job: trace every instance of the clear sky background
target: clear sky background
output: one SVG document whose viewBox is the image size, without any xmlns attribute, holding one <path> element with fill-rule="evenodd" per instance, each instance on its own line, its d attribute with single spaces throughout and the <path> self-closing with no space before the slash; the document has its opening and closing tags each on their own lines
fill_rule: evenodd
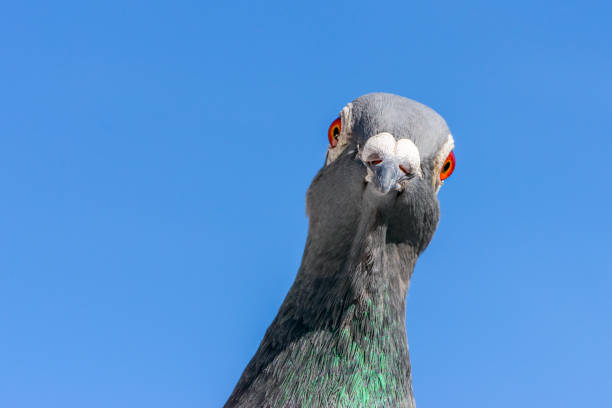
<svg viewBox="0 0 612 408">
<path fill-rule="evenodd" d="M 604 407 L 610 404 L 612 353 L 612 223 L 610 179 L 612 168 L 612 7 L 609 1 L 417 2 L 247 2 L 37 2 L 6 2 L 0 14 L 0 232 L 0 407 L 219 407 L 226 400 L 278 309 L 297 272 L 306 236 L 305 191 L 325 158 L 327 127 L 345 104 L 363 93 L 386 90 L 430 105 L 447 120 L 456 142 L 457 170 L 439 194 L 443 216 L 434 239 L 417 264 L 407 302 L 407 326 L 418 407 Z"/>
</svg>

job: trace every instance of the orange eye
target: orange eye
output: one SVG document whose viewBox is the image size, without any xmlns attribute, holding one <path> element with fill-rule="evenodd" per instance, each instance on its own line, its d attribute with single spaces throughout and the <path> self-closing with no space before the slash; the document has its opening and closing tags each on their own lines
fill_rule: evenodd
<svg viewBox="0 0 612 408">
<path fill-rule="evenodd" d="M 453 151 L 451 151 L 447 157 L 442 167 L 440 174 L 440 180 L 444 180 L 448 178 L 453 172 L 455 168 L 455 156 Z"/>
<path fill-rule="evenodd" d="M 341 118 L 339 117 L 333 121 L 328 130 L 328 138 L 330 146 L 333 148 L 337 145 L 341 130 Z"/>
</svg>

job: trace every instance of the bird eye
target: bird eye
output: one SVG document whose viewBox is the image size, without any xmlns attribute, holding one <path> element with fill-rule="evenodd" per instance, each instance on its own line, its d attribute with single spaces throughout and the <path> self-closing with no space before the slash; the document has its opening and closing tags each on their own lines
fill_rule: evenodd
<svg viewBox="0 0 612 408">
<path fill-rule="evenodd" d="M 330 146 L 333 148 L 337 145 L 341 130 L 341 118 L 339 117 L 333 121 L 328 130 L 328 138 Z"/>
<path fill-rule="evenodd" d="M 444 162 L 440 174 L 440 180 L 444 180 L 448 178 L 453 172 L 455 168 L 455 156 L 453 151 L 451 151 Z"/>
</svg>

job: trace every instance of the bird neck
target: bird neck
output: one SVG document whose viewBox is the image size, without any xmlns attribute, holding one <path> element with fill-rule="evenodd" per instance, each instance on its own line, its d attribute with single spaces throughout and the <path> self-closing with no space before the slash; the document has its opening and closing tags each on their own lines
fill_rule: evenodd
<svg viewBox="0 0 612 408">
<path fill-rule="evenodd" d="M 265 406 L 270 407 L 305 406 L 355 407 L 393 407 L 414 408 L 405 325 L 405 299 L 409 281 L 416 259 L 416 253 L 410 246 L 389 238 L 386 222 L 374 216 L 335 229 L 335 235 L 318 228 L 329 228 L 326 223 L 311 223 L 303 259 L 297 277 L 275 319 L 267 331 L 257 352 L 245 370 L 225 407 Z"/>
<path fill-rule="evenodd" d="M 296 305 L 309 306 L 301 309 L 303 318 L 306 323 L 316 325 L 316 321 L 328 328 L 343 328 L 354 309 L 363 310 L 382 307 L 386 321 L 398 321 L 405 322 L 405 300 L 410 280 L 418 255 L 417 250 L 408 241 L 404 242 L 389 238 L 393 233 L 379 214 L 372 212 L 371 217 L 364 217 L 357 223 L 333 234 L 319 233 L 317 224 L 311 226 L 301 267 L 295 282 L 288 295 L 285 304 L 296 301 Z M 366 321 L 374 316 L 369 314 L 357 318 Z"/>
<path fill-rule="evenodd" d="M 409 357 L 405 324 L 405 301 L 408 284 L 416 259 L 416 253 L 409 245 L 387 242 L 387 225 L 375 216 L 359 223 L 351 242 L 341 241 L 336 249 L 316 242 L 316 230 L 309 238 L 302 266 L 295 283 L 285 302 L 295 312 L 294 317 L 304 332 L 299 349 L 293 360 L 299 368 L 295 373 L 297 377 L 295 388 L 302 390 L 324 390 L 323 394 L 311 394 L 316 398 L 321 395 L 338 400 L 338 406 L 386 406 L 413 407 Z M 295 298 L 295 305 L 310 305 L 307 309 L 298 310 L 291 307 Z M 346 256 L 329 256 L 329 251 Z M 322 258 L 328 261 L 325 265 L 321 264 Z"/>
</svg>

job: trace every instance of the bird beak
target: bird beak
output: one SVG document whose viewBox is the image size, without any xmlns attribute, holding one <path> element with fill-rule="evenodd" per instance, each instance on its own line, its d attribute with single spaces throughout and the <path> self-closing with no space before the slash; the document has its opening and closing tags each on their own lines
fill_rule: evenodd
<svg viewBox="0 0 612 408">
<path fill-rule="evenodd" d="M 359 157 L 367 169 L 366 181 L 372 183 L 377 190 L 382 194 L 386 194 L 393 190 L 402 191 L 403 187 L 400 181 L 410 179 L 416 175 L 420 175 L 420 157 L 418 149 L 412 140 L 406 139 L 396 140 L 392 134 L 386 132 L 382 132 L 370 137 L 364 146 L 362 150 L 359 150 Z"/>
<path fill-rule="evenodd" d="M 371 168 L 373 173 L 372 177 L 372 181 L 375 186 L 383 195 L 394 189 L 401 190 L 401 186 L 399 182 L 403 175 L 403 174 L 398 165 L 392 161 L 383 161 L 383 162 Z"/>
</svg>

